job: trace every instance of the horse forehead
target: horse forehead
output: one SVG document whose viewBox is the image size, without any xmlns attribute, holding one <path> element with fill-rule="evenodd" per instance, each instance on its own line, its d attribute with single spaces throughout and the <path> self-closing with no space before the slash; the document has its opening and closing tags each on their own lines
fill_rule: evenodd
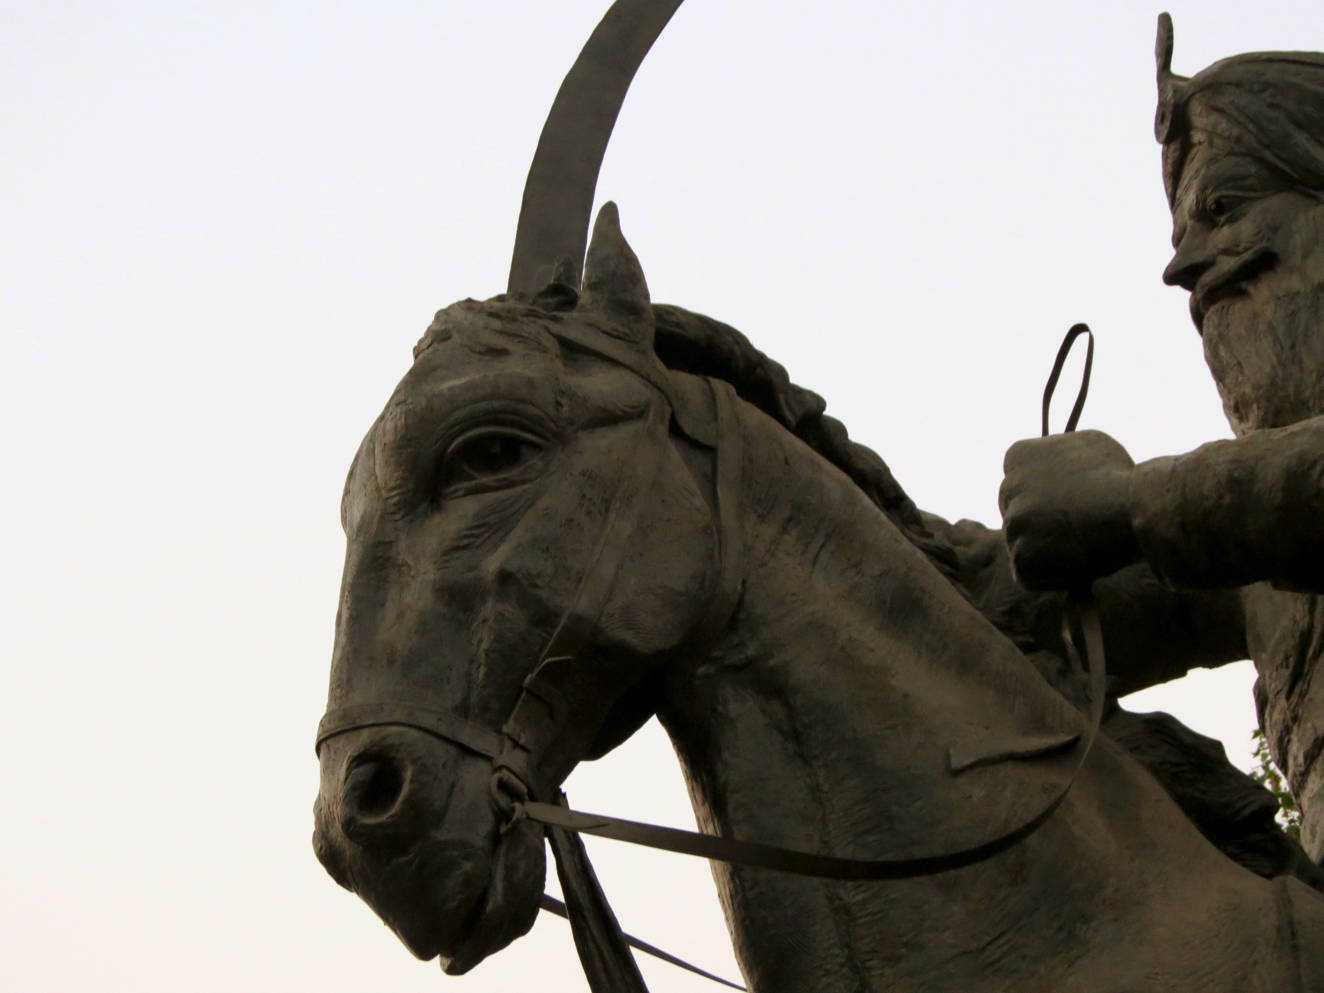
<svg viewBox="0 0 1324 993">
<path fill-rule="evenodd" d="M 398 410 L 420 405 L 435 409 L 438 413 L 483 399 L 485 394 L 499 395 L 514 388 L 534 387 L 538 396 L 557 387 L 563 381 L 564 371 L 558 355 L 540 351 L 519 351 L 493 348 L 479 351 L 459 344 L 447 343 L 428 352 L 418 360 L 401 382 L 387 409 L 388 418 Z"/>
<path fill-rule="evenodd" d="M 441 312 L 415 351 L 416 362 L 398 386 L 378 426 L 378 442 L 397 439 L 469 405 L 492 399 L 519 399 L 541 407 L 548 416 L 568 428 L 595 412 L 608 415 L 620 410 L 635 411 L 651 390 L 634 372 L 611 361 L 564 350 L 553 328 L 564 320 L 517 304 L 465 301 Z"/>
<path fill-rule="evenodd" d="M 443 379 L 449 373 L 470 374 L 487 366 L 523 365 L 532 368 L 549 368 L 559 363 L 560 348 L 546 318 L 528 308 L 465 301 L 440 311 L 415 350 L 415 364 L 410 374 L 422 379 Z"/>
<path fill-rule="evenodd" d="M 465 407 L 487 399 L 520 398 L 540 406 L 550 405 L 561 391 L 564 372 L 555 343 L 549 338 L 550 347 L 527 347 L 529 339 L 484 329 L 483 334 L 458 336 L 428 346 L 420 354 L 395 391 L 378 426 L 379 441 L 429 425 Z"/>
<path fill-rule="evenodd" d="M 439 311 L 414 350 L 415 359 L 421 361 L 430 353 L 457 354 L 466 352 L 482 356 L 533 354 L 555 355 L 559 350 L 551 327 L 561 318 L 528 306 L 500 301 L 462 300 Z"/>
<path fill-rule="evenodd" d="M 383 470 L 389 477 L 420 463 L 419 452 L 436 443 L 453 415 L 486 401 L 511 401 L 539 408 L 556 430 L 573 431 L 584 424 L 629 419 L 640 415 L 651 395 L 651 388 L 628 369 L 594 357 L 570 362 L 548 325 L 557 321 L 521 305 L 463 301 L 442 311 L 415 350 L 415 360 L 365 439 L 350 469 L 342 501 L 342 522 L 348 527 L 380 495 Z"/>
</svg>

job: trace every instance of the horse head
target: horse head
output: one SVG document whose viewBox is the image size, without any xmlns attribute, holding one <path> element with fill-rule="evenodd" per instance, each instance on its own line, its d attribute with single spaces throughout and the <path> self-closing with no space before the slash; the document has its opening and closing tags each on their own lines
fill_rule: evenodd
<svg viewBox="0 0 1324 993">
<path fill-rule="evenodd" d="M 531 794 L 546 800 L 580 760 L 601 754 L 647 720 L 630 691 L 690 639 L 707 612 L 717 571 L 705 439 L 714 428 L 704 382 L 667 373 L 653 353 L 653 315 L 644 276 L 609 203 L 600 213 L 586 262 L 583 292 L 556 281 L 530 300 L 463 301 L 441 311 L 416 349 L 415 361 L 360 447 L 346 485 L 341 514 L 349 545 L 336 631 L 329 709 L 319 742 L 322 782 L 316 809 L 316 851 L 333 878 L 365 899 L 420 958 L 442 957 L 449 972 L 461 972 L 530 928 L 539 905 L 545 871 L 542 829 L 517 820 L 514 804 Z M 453 717 L 481 740 L 465 744 L 433 725 Z"/>
</svg>

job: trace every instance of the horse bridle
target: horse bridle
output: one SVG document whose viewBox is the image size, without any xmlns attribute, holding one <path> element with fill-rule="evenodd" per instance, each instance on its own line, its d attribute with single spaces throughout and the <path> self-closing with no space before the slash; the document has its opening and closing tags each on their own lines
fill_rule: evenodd
<svg viewBox="0 0 1324 993">
<path fill-rule="evenodd" d="M 535 668 L 522 684 L 516 703 L 499 732 L 446 710 L 415 703 L 386 701 L 351 704 L 328 711 L 320 722 L 316 742 L 318 753 L 325 740 L 357 730 L 386 726 L 409 727 L 460 746 L 493 762 L 493 795 L 505 814 L 539 820 L 542 807 L 558 799 L 558 784 L 546 782 L 540 762 L 569 711 L 562 691 L 572 668 L 589 641 L 615 585 L 616 578 L 655 481 L 671 424 L 695 443 L 714 452 L 713 495 L 714 545 L 713 582 L 705 598 L 707 606 L 685 641 L 697 651 L 724 631 L 737 605 L 743 571 L 737 496 L 742 455 L 733 388 L 724 381 L 671 374 L 655 357 L 648 363 L 606 335 L 586 326 L 561 325 L 551 332 L 565 344 L 631 370 L 659 392 L 642 419 L 645 437 L 609 504 L 601 531 L 570 606 L 556 624 Z M 518 808 L 506 807 L 501 797 L 514 793 Z M 708 393 L 707 404 L 696 395 L 696 386 Z"/>
<path fill-rule="evenodd" d="M 643 418 L 650 443 L 641 445 L 612 500 L 604 526 L 571 605 L 555 627 L 535 669 L 525 680 L 511 713 L 499 732 L 438 707 L 394 701 L 354 704 L 330 710 L 320 722 L 315 745 L 356 730 L 389 726 L 412 728 L 461 747 L 492 762 L 492 800 L 508 824 L 525 817 L 546 826 L 719 861 L 833 880 L 895 880 L 933 875 L 977 864 L 1012 848 L 1043 826 L 1061 806 L 1087 760 L 1102 720 L 1106 685 L 1102 633 L 1097 609 L 1086 592 L 1073 594 L 1069 604 L 1084 637 L 1084 651 L 1078 650 L 1069 616 L 1064 616 L 1063 637 L 1072 663 L 1090 672 L 1091 708 L 1086 733 L 1048 740 L 1039 754 L 1050 754 L 1074 745 L 1081 753 L 1068 781 L 1035 816 L 979 845 L 937 855 L 885 860 L 848 859 L 569 810 L 558 783 L 545 780 L 540 763 L 569 709 L 561 691 L 601 616 L 657 475 L 670 427 L 713 452 L 714 570 L 707 608 L 686 641 L 697 651 L 711 645 L 728 625 L 737 608 L 743 578 L 739 486 L 743 458 L 735 390 L 725 381 L 671 373 L 653 356 L 651 363 L 591 327 L 566 324 L 552 331 L 563 343 L 629 369 L 654 386 L 659 394 Z M 1066 430 L 1074 430 L 1088 390 L 1094 337 L 1083 324 L 1071 328 L 1060 350 L 1044 396 L 1044 434 L 1049 404 L 1068 351 L 1078 335 L 1089 334 L 1089 350 L 1081 389 Z M 728 985 L 733 985 L 661 952 L 663 958 Z M 544 908 L 564 914 L 560 901 L 544 896 Z M 694 386 L 705 383 L 710 402 L 698 400 Z M 658 950 L 626 935 L 626 940 L 653 955 Z M 952 773 L 961 773 L 954 756 Z"/>
</svg>

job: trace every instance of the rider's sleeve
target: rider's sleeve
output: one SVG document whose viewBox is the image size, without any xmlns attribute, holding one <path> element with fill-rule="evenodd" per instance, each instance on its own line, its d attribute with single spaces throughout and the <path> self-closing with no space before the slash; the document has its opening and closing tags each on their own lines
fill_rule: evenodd
<svg viewBox="0 0 1324 993">
<path fill-rule="evenodd" d="M 1324 418 L 1314 418 L 1288 427 L 1255 432 L 1239 439 L 1210 443 L 1185 455 L 1152 460 L 1136 467 L 1131 489 L 1132 521 L 1144 557 L 1167 582 L 1190 588 L 1235 587 L 1265 580 L 1284 588 L 1324 593 Z"/>
</svg>

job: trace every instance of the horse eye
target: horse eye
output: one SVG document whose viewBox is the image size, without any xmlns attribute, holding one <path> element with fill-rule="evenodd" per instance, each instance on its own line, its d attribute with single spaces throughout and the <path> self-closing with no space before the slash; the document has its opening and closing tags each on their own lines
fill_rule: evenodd
<svg viewBox="0 0 1324 993">
<path fill-rule="evenodd" d="M 542 447 L 519 435 L 490 433 L 477 436 L 460 442 L 452 452 L 451 461 L 454 468 L 461 470 L 459 475 L 477 479 L 492 477 L 513 470 L 538 454 Z"/>
</svg>

